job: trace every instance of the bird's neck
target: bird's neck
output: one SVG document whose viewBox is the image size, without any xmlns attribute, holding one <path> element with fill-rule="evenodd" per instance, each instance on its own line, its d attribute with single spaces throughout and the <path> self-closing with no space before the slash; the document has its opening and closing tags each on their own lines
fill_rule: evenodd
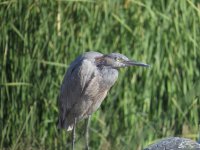
<svg viewBox="0 0 200 150">
<path fill-rule="evenodd" d="M 113 87 L 113 85 L 116 81 L 118 77 L 118 70 L 113 68 L 109 66 L 103 66 L 100 71 L 104 82 L 104 84 L 105 82 L 109 89 L 112 85 Z"/>
</svg>

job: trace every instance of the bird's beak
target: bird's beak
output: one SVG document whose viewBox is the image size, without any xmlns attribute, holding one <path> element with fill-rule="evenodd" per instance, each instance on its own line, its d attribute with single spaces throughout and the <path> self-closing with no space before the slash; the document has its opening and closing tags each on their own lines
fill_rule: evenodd
<svg viewBox="0 0 200 150">
<path fill-rule="evenodd" d="M 124 61 L 124 64 L 127 66 L 139 66 L 146 67 L 150 67 L 150 65 L 140 62 L 134 61 L 127 60 L 129 61 Z"/>
</svg>

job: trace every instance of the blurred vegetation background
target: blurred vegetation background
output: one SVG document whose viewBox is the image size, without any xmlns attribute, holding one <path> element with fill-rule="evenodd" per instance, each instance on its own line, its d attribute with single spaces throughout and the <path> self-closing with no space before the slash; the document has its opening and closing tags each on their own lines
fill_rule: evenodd
<svg viewBox="0 0 200 150">
<path fill-rule="evenodd" d="M 119 79 L 100 108 L 92 117 L 90 131 L 90 143 L 91 149 L 107 150 L 112 149 L 126 150 L 130 149 L 139 150 L 161 138 L 169 136 L 178 136 L 190 138 L 196 141 L 199 137 L 200 111 L 200 7 L 200 0 L 162 0 L 158 1 L 148 0 L 80 0 L 1 0 L 0 5 L 0 101 L 0 149 L 65 149 L 66 145 L 70 148 L 71 144 L 71 133 L 57 130 L 56 126 L 58 117 L 57 98 L 62 80 L 69 63 L 82 53 L 89 50 L 98 51 L 103 53 L 120 52 L 132 59 L 142 61 L 150 64 L 151 68 L 137 68 L 121 69 Z M 78 124 L 76 149 L 84 149 L 84 134 L 83 130 L 84 120 Z"/>
</svg>

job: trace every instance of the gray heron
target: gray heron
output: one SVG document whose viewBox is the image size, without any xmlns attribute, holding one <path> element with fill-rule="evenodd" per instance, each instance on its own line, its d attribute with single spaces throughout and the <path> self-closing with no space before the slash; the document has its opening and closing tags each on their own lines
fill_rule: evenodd
<svg viewBox="0 0 200 150">
<path fill-rule="evenodd" d="M 99 108 L 102 102 L 105 98 L 108 92 L 113 85 L 116 81 L 118 77 L 118 71 L 120 68 L 132 66 L 140 66 L 147 67 L 150 65 L 143 63 L 130 60 L 125 56 L 121 54 L 117 53 L 105 54 L 105 55 L 98 52 L 87 52 L 75 59 L 70 65 L 66 73 L 62 84 L 58 101 L 59 107 L 59 115 L 58 128 L 63 128 L 68 131 L 72 130 L 72 149 L 74 149 L 75 137 L 75 131 L 76 123 L 84 119 L 88 118 L 87 120 L 85 136 L 86 136 L 86 149 L 89 149 L 88 138 L 88 133 L 89 119 L 92 114 Z"/>
</svg>

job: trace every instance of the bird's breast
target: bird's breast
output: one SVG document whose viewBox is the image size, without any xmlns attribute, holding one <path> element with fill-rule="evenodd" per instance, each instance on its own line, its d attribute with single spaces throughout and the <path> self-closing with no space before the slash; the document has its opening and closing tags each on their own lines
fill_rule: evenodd
<svg viewBox="0 0 200 150">
<path fill-rule="evenodd" d="M 96 111 L 100 106 L 103 101 L 107 95 L 107 94 L 110 89 L 114 84 L 116 81 L 118 77 L 118 71 L 113 69 L 111 70 L 110 70 L 104 69 L 106 70 L 101 70 L 100 75 L 98 72 L 95 76 L 91 81 L 89 86 L 88 87 L 88 91 L 85 96 L 85 99 L 87 99 L 87 104 L 88 108 L 86 112 L 83 114 L 87 116 L 90 115 Z M 88 102 L 91 102 L 89 106 L 88 107 Z"/>
</svg>

